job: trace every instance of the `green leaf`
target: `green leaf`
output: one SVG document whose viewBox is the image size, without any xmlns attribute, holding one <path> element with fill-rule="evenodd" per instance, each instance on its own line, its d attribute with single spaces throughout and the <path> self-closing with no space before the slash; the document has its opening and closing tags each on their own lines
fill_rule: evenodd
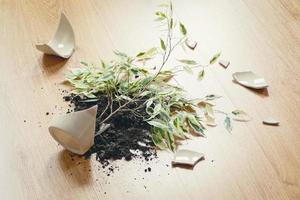
<svg viewBox="0 0 300 200">
<path fill-rule="evenodd" d="M 172 71 L 167 70 L 165 71 L 161 71 L 155 79 L 155 81 L 162 82 L 160 81 L 167 82 L 170 80 L 174 77 L 174 75 Z"/>
<path fill-rule="evenodd" d="M 183 68 L 187 73 L 192 74 L 193 74 L 193 70 L 188 66 L 183 66 Z"/>
<path fill-rule="evenodd" d="M 158 11 L 154 14 L 160 18 L 164 18 L 163 19 L 167 18 L 166 14 L 160 11 Z"/>
<path fill-rule="evenodd" d="M 159 133 L 157 133 L 153 132 L 152 135 L 152 139 L 156 147 L 157 147 L 162 150 L 167 148 L 167 145 L 164 141 L 161 134 Z"/>
<path fill-rule="evenodd" d="M 153 58 L 156 54 L 157 56 L 158 51 L 156 47 L 154 47 L 150 49 L 137 57 L 139 61 L 140 60 L 144 60 Z"/>
<path fill-rule="evenodd" d="M 175 148 L 174 135 L 168 131 L 167 132 L 167 141 L 166 139 L 169 148 L 173 151 L 175 150 Z"/>
<path fill-rule="evenodd" d="M 114 51 L 114 54 L 122 58 L 127 58 L 128 56 L 128 55 L 122 52 L 118 51 Z"/>
<path fill-rule="evenodd" d="M 95 98 L 97 97 L 93 94 L 91 93 L 84 93 L 85 96 L 92 99 Z"/>
<path fill-rule="evenodd" d="M 157 104 L 156 104 L 150 117 L 148 120 L 150 120 L 156 117 L 160 112 L 162 108 L 161 104 L 159 103 Z"/>
<path fill-rule="evenodd" d="M 83 61 L 80 62 L 80 63 L 85 66 L 89 66 L 87 65 L 89 64 Z"/>
<path fill-rule="evenodd" d="M 65 77 L 68 81 L 72 80 L 75 80 L 78 76 L 71 72 L 67 72 L 69 73 L 65 73 Z"/>
<path fill-rule="evenodd" d="M 205 99 L 211 101 L 209 100 L 213 100 L 223 97 L 215 94 L 209 94 L 211 95 L 207 95 L 205 98 Z"/>
<path fill-rule="evenodd" d="M 147 121 L 148 125 L 149 123 L 150 125 L 164 130 L 164 129 L 168 129 L 168 127 L 164 121 L 157 119 L 155 119 L 151 121 Z"/>
<path fill-rule="evenodd" d="M 203 80 L 203 79 L 205 75 L 205 70 L 203 69 L 199 71 L 198 76 L 198 80 L 201 80 L 199 81 Z"/>
<path fill-rule="evenodd" d="M 161 48 L 165 51 L 166 50 L 166 46 L 164 41 L 161 39 L 160 38 L 160 42 Z"/>
<path fill-rule="evenodd" d="M 213 107 L 208 104 L 206 104 L 205 107 L 206 114 L 211 117 L 214 118 L 214 112 L 212 108 Z"/>
<path fill-rule="evenodd" d="M 171 18 L 170 21 L 170 29 L 173 29 L 174 22 L 173 24 L 173 18 Z"/>
<path fill-rule="evenodd" d="M 225 120 L 224 121 L 225 128 L 226 128 L 228 132 L 231 132 L 232 130 L 232 125 L 231 120 L 229 116 L 226 116 Z"/>
<path fill-rule="evenodd" d="M 233 119 L 237 121 L 241 121 L 246 122 L 251 120 L 251 117 L 245 112 L 241 110 L 234 110 L 233 112 L 232 110 L 233 118 Z"/>
<path fill-rule="evenodd" d="M 101 64 L 102 68 L 104 68 L 105 70 L 106 66 L 106 65 L 104 61 L 102 60 L 101 59 Z"/>
<path fill-rule="evenodd" d="M 197 62 L 193 60 L 187 59 L 182 59 L 177 61 L 179 61 L 179 62 L 190 65 L 197 65 Z"/>
<path fill-rule="evenodd" d="M 221 52 L 220 52 L 216 54 L 211 58 L 210 63 L 210 64 L 214 64 L 220 56 L 221 54 Z"/>
<path fill-rule="evenodd" d="M 180 31 L 185 37 L 187 33 L 187 31 L 184 25 L 180 22 L 179 26 L 180 24 L 179 28 L 180 26 Z"/>
<path fill-rule="evenodd" d="M 153 103 L 153 99 L 149 99 L 146 104 L 146 111 L 150 116 L 153 112 L 153 111 L 152 107 L 151 107 Z"/>
<path fill-rule="evenodd" d="M 205 115 L 207 122 L 206 120 L 207 125 L 212 126 L 216 126 L 214 112 L 212 108 L 213 107 L 208 104 L 205 104 Z"/>
<path fill-rule="evenodd" d="M 123 99 L 129 101 L 133 100 L 129 97 L 125 95 L 121 95 L 117 97 L 121 98 L 119 99 Z"/>
<path fill-rule="evenodd" d="M 141 52 L 137 54 L 136 57 L 140 57 L 144 55 L 145 53 L 146 52 Z"/>
<path fill-rule="evenodd" d="M 198 133 L 199 134 L 204 135 L 204 131 L 201 125 L 198 121 L 194 115 L 189 115 L 191 114 L 187 115 L 188 119 L 188 122 L 192 129 Z"/>
</svg>

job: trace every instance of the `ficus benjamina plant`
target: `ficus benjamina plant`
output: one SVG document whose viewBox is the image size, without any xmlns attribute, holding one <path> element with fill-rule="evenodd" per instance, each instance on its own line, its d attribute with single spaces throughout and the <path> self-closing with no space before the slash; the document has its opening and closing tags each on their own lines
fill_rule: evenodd
<svg viewBox="0 0 300 200">
<path fill-rule="evenodd" d="M 104 96 L 108 99 L 107 105 L 100 116 L 101 123 L 106 123 L 116 114 L 122 112 L 125 114 L 129 112 L 133 114 L 137 117 L 143 118 L 152 128 L 152 138 L 155 145 L 161 149 L 169 149 L 173 151 L 176 149 L 176 141 L 189 138 L 194 134 L 205 136 L 206 125 L 215 126 L 215 113 L 221 113 L 225 115 L 224 125 L 229 132 L 232 130 L 232 119 L 243 121 L 247 121 L 251 119 L 244 111 L 236 110 L 231 113 L 227 113 L 213 109 L 212 101 L 221 97 L 214 94 L 208 95 L 201 99 L 186 99 L 183 88 L 175 84 L 171 83 L 177 73 L 185 72 L 193 74 L 196 71 L 198 80 L 202 80 L 205 75 L 205 68 L 215 63 L 221 55 L 217 52 L 208 62 L 208 64 L 203 65 L 196 61 L 191 59 L 176 59 L 177 65 L 166 69 L 166 65 L 172 57 L 172 53 L 179 47 L 193 51 L 197 48 L 197 43 L 190 38 L 187 28 L 179 19 L 175 17 L 172 2 L 159 5 L 159 10 L 155 12 L 156 21 L 162 29 L 163 36 L 158 39 L 158 46 L 138 53 L 134 56 L 130 56 L 122 52 L 114 51 L 115 59 L 109 62 L 101 61 L 100 65 L 93 65 L 81 61 L 82 67 L 74 69 L 65 75 L 67 81 L 73 88 L 72 93 L 78 95 L 86 96 L 86 101 L 96 101 Z M 147 63 L 155 58 L 161 58 L 160 64 L 154 66 Z M 142 110 L 146 112 L 139 112 Z"/>
</svg>

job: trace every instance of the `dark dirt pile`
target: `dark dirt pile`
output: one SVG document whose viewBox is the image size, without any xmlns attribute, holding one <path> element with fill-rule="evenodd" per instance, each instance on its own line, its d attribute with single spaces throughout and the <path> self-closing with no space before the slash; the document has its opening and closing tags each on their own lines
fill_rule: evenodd
<svg viewBox="0 0 300 200">
<path fill-rule="evenodd" d="M 105 123 L 110 124 L 110 127 L 105 131 L 99 134 L 97 134 L 100 130 L 101 122 L 110 112 L 110 109 L 103 114 L 100 120 L 100 115 L 104 110 L 108 102 L 107 97 L 103 96 L 98 101 L 87 102 L 85 98 L 71 94 L 64 97 L 64 100 L 69 102 L 72 107 L 74 107 L 74 111 L 78 111 L 89 108 L 97 104 L 98 106 L 95 135 L 96 133 L 95 141 L 94 145 L 90 149 L 84 156 L 88 159 L 92 154 L 96 154 L 96 158 L 104 167 L 108 166 L 111 161 L 116 160 L 124 159 L 128 161 L 132 160 L 134 158 L 140 158 L 149 161 L 156 157 L 156 153 L 155 146 L 151 138 L 150 129 L 151 128 L 148 123 L 144 122 L 142 118 L 137 116 L 130 112 L 119 112 Z M 147 116 L 143 108 L 138 110 L 138 114 Z M 112 105 L 113 110 L 117 108 L 116 104 Z M 129 108 L 133 106 L 129 104 Z"/>
</svg>

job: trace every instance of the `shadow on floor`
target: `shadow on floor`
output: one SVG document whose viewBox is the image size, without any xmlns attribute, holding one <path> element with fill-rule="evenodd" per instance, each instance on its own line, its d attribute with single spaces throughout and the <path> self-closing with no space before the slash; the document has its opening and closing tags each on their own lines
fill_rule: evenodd
<svg viewBox="0 0 300 200">
<path fill-rule="evenodd" d="M 60 166 L 63 172 L 73 181 L 77 184 L 81 185 L 88 184 L 92 181 L 92 174 L 90 160 L 84 158 L 73 154 L 66 150 L 64 150 L 60 152 L 58 157 Z"/>
<path fill-rule="evenodd" d="M 68 59 L 64 59 L 57 56 L 49 55 L 44 54 L 42 58 L 42 64 L 43 68 L 47 74 L 51 75 L 52 74 L 56 73 L 58 71 L 67 63 Z"/>
<path fill-rule="evenodd" d="M 259 96 L 264 98 L 265 97 L 269 97 L 269 93 L 267 88 L 263 89 L 253 89 L 245 87 L 241 85 L 237 82 L 234 80 L 231 81 L 236 84 L 237 84 L 251 92 Z"/>
</svg>

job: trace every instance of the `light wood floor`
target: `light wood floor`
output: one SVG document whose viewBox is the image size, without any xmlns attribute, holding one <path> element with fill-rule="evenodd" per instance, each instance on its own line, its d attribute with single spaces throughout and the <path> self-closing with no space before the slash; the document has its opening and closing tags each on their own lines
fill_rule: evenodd
<svg viewBox="0 0 300 200">
<path fill-rule="evenodd" d="M 0 192 L 2 200 L 13 199 L 71 199 L 176 199 L 259 200 L 263 199 L 282 200 L 300 200 L 300 194 L 300 0 L 176 0 L 174 4 L 178 15 L 186 25 L 192 37 L 199 42 L 198 52 L 192 56 L 206 62 L 216 51 L 222 50 L 222 58 L 232 61 L 228 71 L 217 65 L 209 69 L 204 82 L 198 82 L 189 76 L 180 78 L 191 96 L 200 97 L 210 93 L 217 93 L 224 97 L 217 102 L 219 108 L 228 111 L 239 108 L 247 111 L 254 119 L 248 123 L 234 123 L 234 131 L 230 134 L 226 132 L 219 117 L 219 126 L 208 130 L 208 139 L 196 139 L 184 144 L 186 148 L 192 148 L 204 153 L 207 157 L 192 170 L 168 167 L 173 154 L 160 151 L 158 160 L 150 163 L 152 170 L 149 174 L 143 171 L 148 165 L 139 161 L 129 162 L 116 162 L 120 169 L 109 177 L 104 174 L 99 163 L 93 158 L 87 161 L 76 157 L 73 162 L 67 153 L 48 135 L 47 126 L 53 115 L 65 112 L 67 106 L 62 100 L 60 81 L 68 68 L 77 67 L 80 61 L 97 62 L 101 58 L 108 59 L 112 58 L 112 50 L 117 49 L 133 54 L 140 49 L 146 49 L 157 44 L 159 33 L 153 19 L 153 13 L 161 1 L 147 0 L 76 0 L 69 1 L 31 0 L 0 0 L 0 159 Z M 43 55 L 35 49 L 35 43 L 49 40 L 56 28 L 61 10 L 65 12 L 74 27 L 77 45 L 75 53 L 69 60 L 62 60 Z M 270 84 L 268 92 L 253 92 L 232 82 L 231 73 L 248 69 L 252 70 L 264 76 Z M 281 124 L 278 128 L 262 125 L 262 119 L 268 116 L 274 116 L 280 119 Z M 45 112 L 51 112 L 48 117 Z"/>
</svg>

